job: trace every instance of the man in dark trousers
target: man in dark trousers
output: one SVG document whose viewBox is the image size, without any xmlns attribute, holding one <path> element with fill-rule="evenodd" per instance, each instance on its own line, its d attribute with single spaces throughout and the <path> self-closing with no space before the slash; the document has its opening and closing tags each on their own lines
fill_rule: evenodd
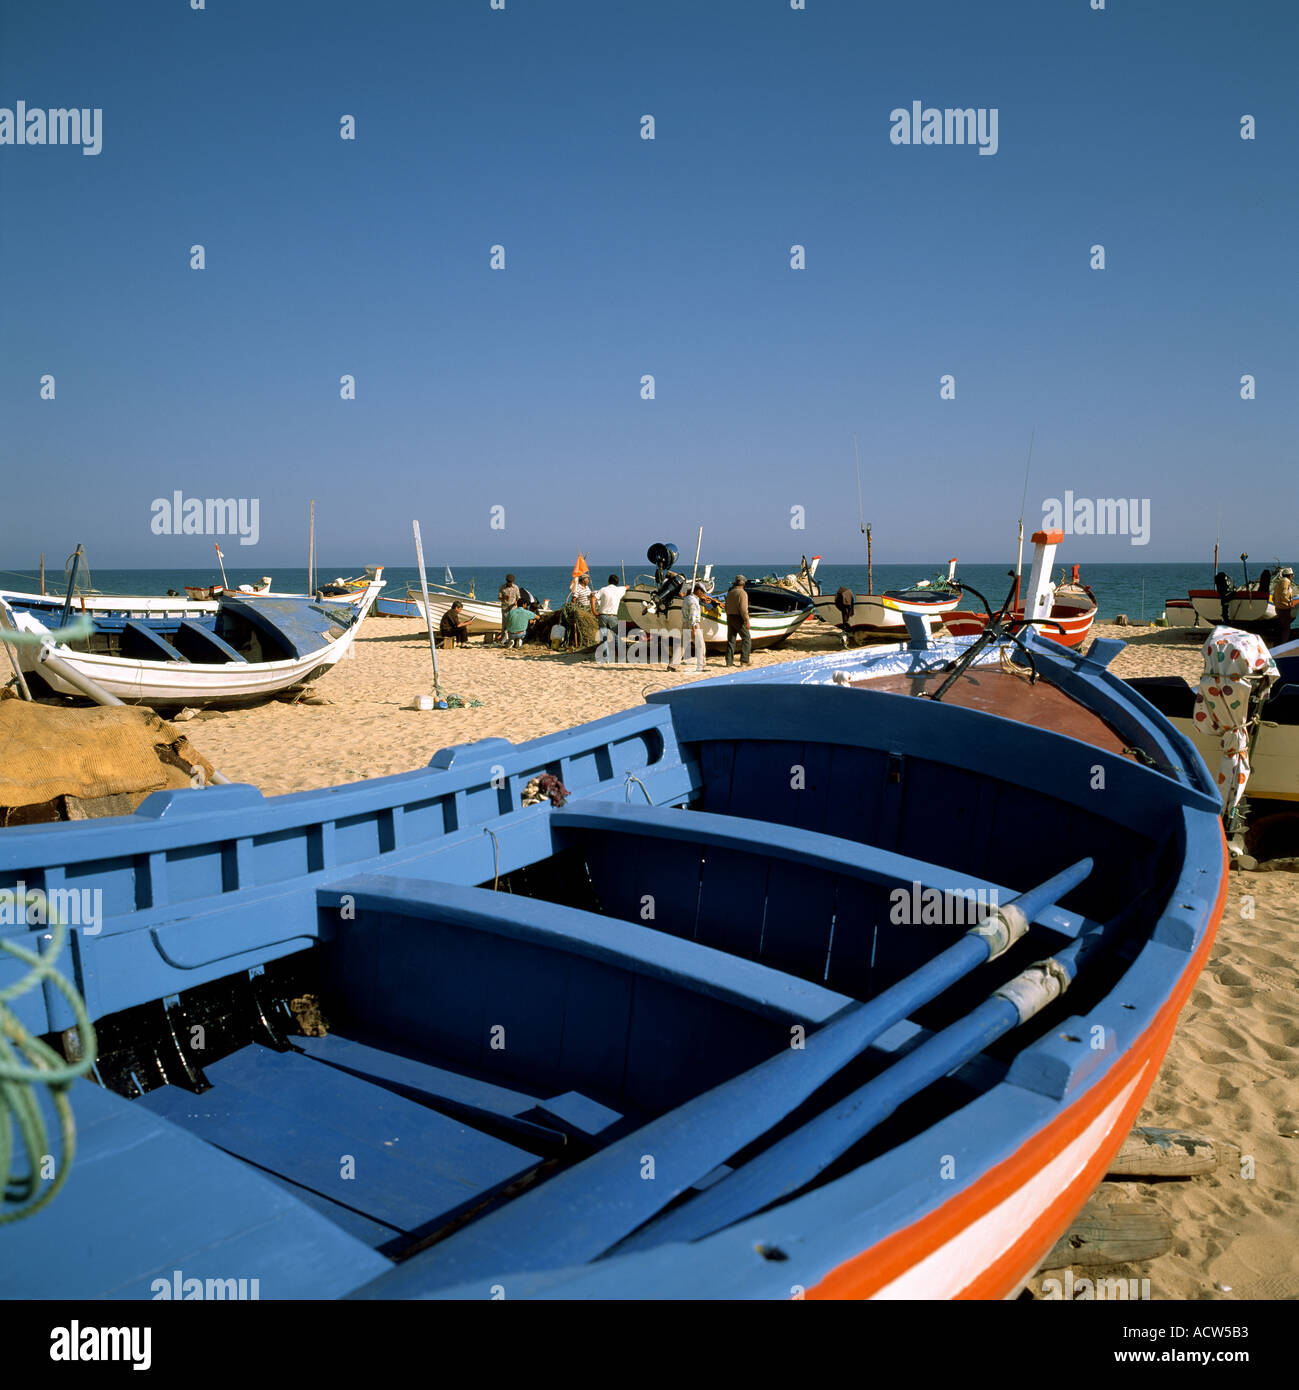
<svg viewBox="0 0 1299 1390">
<path fill-rule="evenodd" d="M 845 585 L 838 589 L 834 597 L 834 603 L 840 614 L 843 646 L 848 647 L 849 639 L 851 618 L 855 607 L 855 591 L 850 587 Z"/>
<path fill-rule="evenodd" d="M 735 577 L 725 599 L 727 634 L 726 665 L 733 666 L 737 637 L 741 640 L 741 664 L 750 664 L 751 654 L 751 634 L 748 596 L 745 589 L 746 579 L 742 574 Z"/>
<path fill-rule="evenodd" d="M 469 630 L 463 616 L 463 604 L 456 600 L 443 614 L 439 624 L 439 632 L 444 644 L 464 645 L 468 642 Z"/>
</svg>

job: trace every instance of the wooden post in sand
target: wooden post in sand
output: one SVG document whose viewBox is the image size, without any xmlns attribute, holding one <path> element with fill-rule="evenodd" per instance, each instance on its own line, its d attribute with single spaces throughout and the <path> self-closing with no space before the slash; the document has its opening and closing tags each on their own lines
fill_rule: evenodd
<svg viewBox="0 0 1299 1390">
<path fill-rule="evenodd" d="M 432 659 L 435 695 L 440 696 L 440 682 L 435 637 L 433 628 L 419 522 L 415 519 L 412 523 L 424 611 Z"/>
</svg>

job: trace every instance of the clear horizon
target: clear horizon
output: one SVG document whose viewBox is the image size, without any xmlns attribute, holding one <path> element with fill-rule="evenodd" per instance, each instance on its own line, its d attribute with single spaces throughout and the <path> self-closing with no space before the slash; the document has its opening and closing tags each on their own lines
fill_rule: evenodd
<svg viewBox="0 0 1299 1390">
<path fill-rule="evenodd" d="M 209 565 L 213 534 L 156 534 L 151 509 L 173 496 L 258 502 L 257 545 L 223 544 L 228 564 L 268 570 L 306 549 L 308 499 L 317 499 L 317 552 L 411 563 L 410 518 L 421 519 L 427 557 L 475 552 L 478 565 L 542 565 L 582 548 L 642 555 L 651 540 L 703 530 L 710 553 L 789 556 L 860 549 L 854 434 L 859 439 L 864 515 L 885 555 L 941 554 L 989 564 L 1014 551 L 1016 518 L 1036 530 L 1051 498 L 1140 504 L 1148 532 L 1066 537 L 1071 561 L 1180 564 L 1185 554 L 1286 555 L 1299 520 L 1294 472 L 1299 128 L 1293 117 L 1299 10 L 1280 0 L 1154 6 L 933 1 L 881 12 L 847 0 L 759 6 L 739 0 L 433 6 L 218 2 L 199 12 L 176 0 L 34 6 L 0 3 L 0 406 L 6 563 L 84 544 L 100 568 L 188 569 Z M 5 137 L 47 107 L 86 112 L 84 149 Z"/>
</svg>

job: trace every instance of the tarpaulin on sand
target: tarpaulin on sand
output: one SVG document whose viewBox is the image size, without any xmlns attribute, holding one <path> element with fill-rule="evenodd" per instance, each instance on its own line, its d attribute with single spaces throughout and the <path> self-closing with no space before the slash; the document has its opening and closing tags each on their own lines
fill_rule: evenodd
<svg viewBox="0 0 1299 1390">
<path fill-rule="evenodd" d="M 1194 721 L 1219 738 L 1220 757 L 1214 773 L 1223 802 L 1224 813 L 1232 811 L 1242 798 L 1250 771 L 1248 720 L 1252 695 L 1262 695 L 1278 678 L 1277 666 L 1262 638 L 1235 628 L 1218 625 L 1203 645 L 1203 673 L 1195 696 Z"/>
</svg>

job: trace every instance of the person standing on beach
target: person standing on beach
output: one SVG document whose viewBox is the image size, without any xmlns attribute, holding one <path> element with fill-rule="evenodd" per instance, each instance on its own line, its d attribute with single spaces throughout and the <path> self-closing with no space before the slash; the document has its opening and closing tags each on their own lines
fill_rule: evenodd
<svg viewBox="0 0 1299 1390">
<path fill-rule="evenodd" d="M 618 620 L 617 616 L 625 588 L 618 583 L 618 575 L 610 574 L 606 585 L 594 593 L 596 615 L 600 628 L 616 631 Z"/>
<path fill-rule="evenodd" d="M 707 597 L 707 591 L 697 583 L 693 590 L 682 597 L 682 607 L 683 657 L 693 651 L 696 663 L 695 668 L 699 673 L 705 670 L 705 646 L 702 627 L 702 600 Z M 668 670 L 679 670 L 679 661 L 671 661 Z"/>
<path fill-rule="evenodd" d="M 1278 646 L 1289 640 L 1290 629 L 1296 605 L 1299 601 L 1293 581 L 1293 569 L 1286 567 L 1280 570 L 1273 584 L 1270 597 L 1276 612 L 1275 625 L 1270 646 Z"/>
<path fill-rule="evenodd" d="M 849 642 L 850 626 L 851 619 L 855 606 L 855 592 L 851 587 L 844 585 L 837 590 L 834 599 L 835 605 L 841 616 L 841 625 L 843 637 L 843 644 L 846 648 Z"/>
<path fill-rule="evenodd" d="M 502 617 L 501 632 L 501 640 L 505 640 L 506 635 L 509 631 L 509 621 L 512 610 L 521 603 L 521 591 L 516 583 L 514 574 L 510 573 L 506 577 L 505 582 L 498 591 L 498 600 L 500 604 Z"/>
<path fill-rule="evenodd" d="M 618 611 L 626 587 L 619 585 L 617 574 L 610 574 L 606 585 L 594 593 L 594 605 L 601 638 L 601 654 L 596 659 L 606 663 L 610 660 L 618 627 Z"/>
<path fill-rule="evenodd" d="M 735 576 L 727 593 L 725 603 L 727 634 L 726 665 L 731 667 L 734 663 L 737 638 L 741 640 L 741 664 L 751 664 L 751 638 L 749 604 L 747 593 L 745 589 L 746 577 L 741 574 Z"/>
<path fill-rule="evenodd" d="M 589 583 L 589 575 L 585 571 L 574 578 L 569 601 L 577 604 L 579 608 L 589 608 L 593 615 L 599 616 L 595 598 Z"/>
</svg>

